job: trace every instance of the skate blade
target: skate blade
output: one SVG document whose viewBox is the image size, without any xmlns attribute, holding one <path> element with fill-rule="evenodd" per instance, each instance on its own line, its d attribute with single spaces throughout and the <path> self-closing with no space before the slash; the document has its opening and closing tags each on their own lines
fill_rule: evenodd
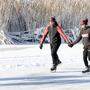
<svg viewBox="0 0 90 90">
<path fill-rule="evenodd" d="M 82 71 L 82 73 L 90 73 L 90 71 Z"/>
<path fill-rule="evenodd" d="M 51 73 L 55 73 L 57 71 L 55 70 L 51 70 Z"/>
</svg>

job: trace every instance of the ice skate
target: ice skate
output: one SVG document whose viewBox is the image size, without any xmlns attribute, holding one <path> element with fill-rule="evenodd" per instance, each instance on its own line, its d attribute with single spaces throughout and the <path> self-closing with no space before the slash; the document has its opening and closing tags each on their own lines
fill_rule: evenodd
<svg viewBox="0 0 90 90">
<path fill-rule="evenodd" d="M 56 65 L 56 66 L 62 63 L 61 61 L 58 61 Z"/>
<path fill-rule="evenodd" d="M 56 71 L 57 67 L 58 66 L 54 65 L 51 67 L 51 71 Z"/>
<path fill-rule="evenodd" d="M 84 73 L 90 72 L 90 68 L 86 68 L 86 69 L 81 72 Z"/>
<path fill-rule="evenodd" d="M 61 64 L 61 61 L 59 61 L 54 65 L 52 66 L 51 71 L 56 71 L 58 65 Z"/>
</svg>

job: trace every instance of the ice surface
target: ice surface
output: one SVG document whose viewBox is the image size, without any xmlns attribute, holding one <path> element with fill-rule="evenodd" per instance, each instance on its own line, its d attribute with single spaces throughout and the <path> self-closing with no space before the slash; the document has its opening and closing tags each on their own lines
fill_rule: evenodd
<svg viewBox="0 0 90 90">
<path fill-rule="evenodd" d="M 84 65 L 82 57 L 83 46 L 82 44 L 78 44 L 76 45 L 72 48 L 68 47 L 68 45 L 64 44 L 61 45 L 58 51 L 58 53 L 59 57 L 62 62 L 62 64 L 58 66 L 57 70 L 55 73 L 51 73 L 50 70 L 50 69 L 52 65 L 52 60 L 50 50 L 50 46 L 47 44 L 45 44 L 42 50 L 39 49 L 39 45 L 1 45 L 0 48 L 0 90 L 77 90 L 90 90 L 90 73 L 83 74 L 80 72 L 84 69 Z"/>
</svg>

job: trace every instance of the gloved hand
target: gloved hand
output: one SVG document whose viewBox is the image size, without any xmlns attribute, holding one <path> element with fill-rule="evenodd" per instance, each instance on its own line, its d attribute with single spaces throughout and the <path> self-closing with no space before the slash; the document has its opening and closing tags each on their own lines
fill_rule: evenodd
<svg viewBox="0 0 90 90">
<path fill-rule="evenodd" d="M 69 48 L 70 47 L 73 47 L 73 43 L 68 43 Z"/>
<path fill-rule="evenodd" d="M 43 45 L 44 44 L 40 44 L 40 49 L 42 49 Z"/>
<path fill-rule="evenodd" d="M 68 44 L 69 47 L 73 47 L 74 44 L 72 40 L 70 38 Z"/>
</svg>

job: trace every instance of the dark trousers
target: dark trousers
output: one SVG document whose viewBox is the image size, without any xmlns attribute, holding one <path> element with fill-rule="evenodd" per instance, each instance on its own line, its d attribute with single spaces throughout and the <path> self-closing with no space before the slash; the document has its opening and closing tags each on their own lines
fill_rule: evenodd
<svg viewBox="0 0 90 90">
<path fill-rule="evenodd" d="M 53 65 L 57 65 L 57 64 L 59 61 L 59 56 L 58 58 L 57 52 L 61 43 L 62 42 L 56 42 L 58 43 L 50 44 L 51 48 L 51 53 L 53 64 Z"/>
<path fill-rule="evenodd" d="M 83 54 L 83 58 L 85 66 L 88 67 L 89 66 L 88 63 L 88 59 L 90 62 L 90 51 L 87 50 L 89 49 L 84 49 Z"/>
</svg>

